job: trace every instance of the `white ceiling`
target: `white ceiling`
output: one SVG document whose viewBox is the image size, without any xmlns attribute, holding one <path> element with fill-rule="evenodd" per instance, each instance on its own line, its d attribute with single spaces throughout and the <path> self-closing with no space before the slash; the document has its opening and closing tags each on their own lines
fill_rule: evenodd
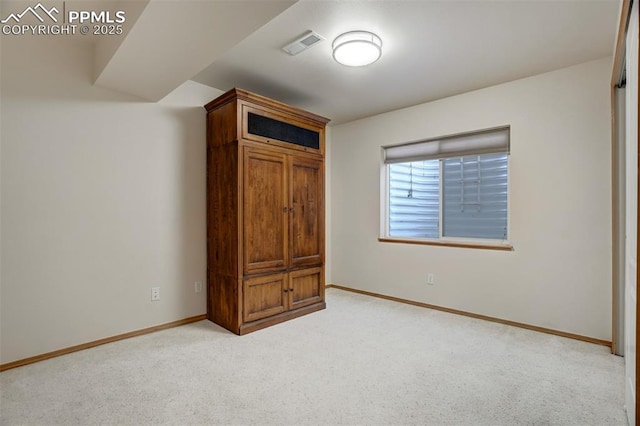
<svg viewBox="0 0 640 426">
<path fill-rule="evenodd" d="M 199 71 L 293 4 L 297 0 L 225 1 L 214 0 L 204 1 L 177 1 L 145 0 L 144 1 L 111 3 L 111 7 L 119 4 L 129 20 L 135 18 L 135 23 L 129 22 L 126 37 L 102 37 L 95 47 L 95 84 L 138 96 L 151 101 L 160 100 Z"/>
<path fill-rule="evenodd" d="M 321 0 L 103 0 L 111 6 L 127 10 L 126 33 L 120 37 L 100 37 L 95 46 L 96 84 L 153 101 L 159 100 L 189 79 L 225 91 L 233 87 L 244 88 L 328 117 L 336 124 L 462 93 L 612 55 L 621 0 Z M 349 68 L 332 60 L 331 41 L 340 34 L 352 30 L 370 30 L 383 38 L 383 55 L 379 61 L 367 67 Z M 280 49 L 309 30 L 314 30 L 327 39 L 296 56 L 290 56 Z"/>
<path fill-rule="evenodd" d="M 373 1 L 338 1 L 300 0 L 233 47 L 217 57 L 211 64 L 191 79 L 221 90 L 240 87 L 304 108 L 332 119 L 334 124 L 348 121 L 465 92 L 612 55 L 620 0 L 542 1 L 538 0 L 410 1 L 395 0 Z M 331 41 L 342 32 L 360 29 L 373 31 L 383 39 L 383 57 L 369 67 L 349 68 L 332 61 Z M 314 30 L 327 39 L 295 57 L 281 51 L 281 47 L 296 39 L 307 30 Z"/>
</svg>

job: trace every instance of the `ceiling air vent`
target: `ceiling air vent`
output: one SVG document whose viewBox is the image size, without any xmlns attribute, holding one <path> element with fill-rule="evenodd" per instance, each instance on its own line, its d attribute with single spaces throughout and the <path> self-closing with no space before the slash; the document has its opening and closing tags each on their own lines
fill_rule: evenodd
<svg viewBox="0 0 640 426">
<path fill-rule="evenodd" d="M 311 47 L 323 40 L 325 38 L 312 31 L 308 31 L 300 37 L 293 42 L 281 48 L 290 55 L 294 56 Z"/>
</svg>

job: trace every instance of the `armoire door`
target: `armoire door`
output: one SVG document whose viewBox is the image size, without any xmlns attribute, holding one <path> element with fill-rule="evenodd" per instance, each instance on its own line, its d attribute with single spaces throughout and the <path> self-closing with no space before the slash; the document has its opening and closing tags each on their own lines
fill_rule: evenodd
<svg viewBox="0 0 640 426">
<path fill-rule="evenodd" d="M 323 165 L 322 160 L 290 156 L 289 184 L 290 190 L 290 225 L 289 240 L 290 266 L 295 267 L 319 265 L 324 261 L 324 209 L 323 200 L 324 188 Z"/>
<path fill-rule="evenodd" d="M 285 269 L 288 256 L 287 236 L 288 232 L 288 212 L 286 155 L 252 148 L 245 148 L 243 170 L 243 216 L 244 226 L 243 245 L 244 273 L 249 274 L 280 270 Z"/>
<path fill-rule="evenodd" d="M 289 309 L 295 309 L 324 301 L 324 279 L 322 267 L 314 267 L 293 271 L 289 273 Z"/>
<path fill-rule="evenodd" d="M 284 312 L 287 308 L 289 302 L 288 297 L 288 282 L 286 273 L 264 275 L 243 280 L 243 318 L 245 322 L 249 322 L 268 317 Z"/>
</svg>

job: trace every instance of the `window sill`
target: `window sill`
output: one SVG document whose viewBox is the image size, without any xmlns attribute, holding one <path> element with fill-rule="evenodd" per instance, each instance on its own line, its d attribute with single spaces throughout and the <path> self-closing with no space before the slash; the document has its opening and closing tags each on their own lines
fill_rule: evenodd
<svg viewBox="0 0 640 426">
<path fill-rule="evenodd" d="M 464 248 L 479 249 L 506 251 L 514 251 L 513 245 L 508 244 L 473 243 L 469 243 L 453 241 L 420 240 L 418 239 L 407 239 L 383 237 L 379 237 L 377 241 L 383 242 L 425 245 Z"/>
</svg>

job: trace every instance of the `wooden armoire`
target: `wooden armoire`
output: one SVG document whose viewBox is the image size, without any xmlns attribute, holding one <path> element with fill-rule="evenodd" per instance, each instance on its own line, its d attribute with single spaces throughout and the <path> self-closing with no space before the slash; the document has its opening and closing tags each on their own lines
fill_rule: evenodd
<svg viewBox="0 0 640 426">
<path fill-rule="evenodd" d="M 237 334 L 244 334 L 325 308 L 324 287 L 324 159 L 325 129 L 328 119 L 237 88 L 229 91 L 206 105 L 207 119 L 207 311 L 208 319 Z"/>
</svg>

